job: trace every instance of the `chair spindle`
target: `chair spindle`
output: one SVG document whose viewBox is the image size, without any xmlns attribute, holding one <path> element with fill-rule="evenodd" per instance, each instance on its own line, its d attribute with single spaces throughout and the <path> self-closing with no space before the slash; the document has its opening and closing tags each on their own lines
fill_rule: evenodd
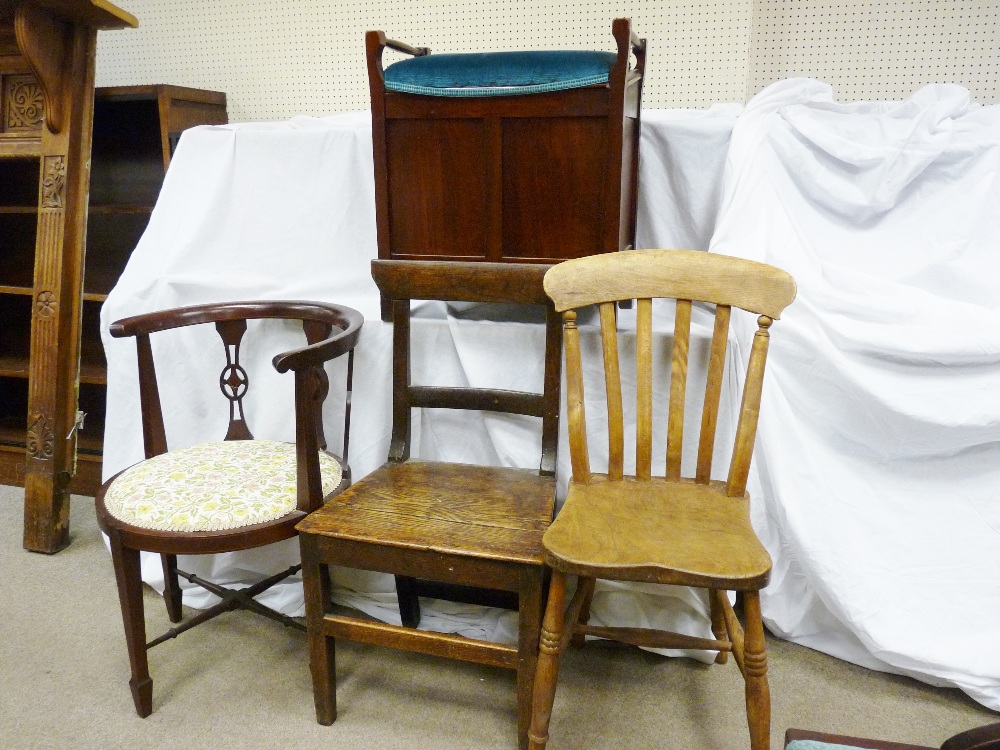
<svg viewBox="0 0 1000 750">
<path fill-rule="evenodd" d="M 567 414 L 571 415 L 569 432 L 572 468 L 574 480 L 580 482 L 589 482 L 590 473 L 589 454 L 585 422 L 583 378 L 578 329 L 576 323 L 576 311 L 569 311 L 563 314 L 564 326 L 564 340 L 566 364 L 567 398 Z"/>
<path fill-rule="evenodd" d="M 622 393 L 619 361 L 616 311 L 614 302 L 600 304 L 601 336 L 602 340 L 606 387 L 606 395 L 608 414 L 608 439 L 609 443 L 608 466 L 608 474 L 611 479 L 617 480 L 623 478 L 624 450 L 624 427 Z"/>
<path fill-rule="evenodd" d="M 696 483 L 707 484 L 711 478 L 715 438 L 728 340 L 729 323 L 731 316 L 731 306 L 718 305 L 716 309 L 703 408 L 696 472 Z"/>
<path fill-rule="evenodd" d="M 768 329 L 773 321 L 770 317 L 761 314 L 758 318 L 759 329 L 755 332 L 749 360 L 732 460 L 727 483 L 727 494 L 732 497 L 740 497 L 745 493 L 747 480 L 759 414 L 763 378 L 769 341 Z"/>
<path fill-rule="evenodd" d="M 671 363 L 671 379 L 669 401 L 666 467 L 666 479 L 677 480 L 681 475 L 681 459 L 682 455 L 685 409 L 685 402 L 690 342 L 691 313 L 692 307 L 690 300 L 678 299 L 676 303 L 675 324 Z"/>
<path fill-rule="evenodd" d="M 637 300 L 637 339 L 636 343 L 637 373 L 636 444 L 636 478 L 642 480 L 649 479 L 651 475 L 652 411 L 653 392 L 652 387 L 652 301 L 648 298 Z"/>
</svg>

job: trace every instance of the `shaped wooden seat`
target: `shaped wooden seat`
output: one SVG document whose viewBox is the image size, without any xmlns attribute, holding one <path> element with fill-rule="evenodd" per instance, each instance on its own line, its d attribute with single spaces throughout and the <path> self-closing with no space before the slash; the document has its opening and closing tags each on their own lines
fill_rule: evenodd
<svg viewBox="0 0 1000 750">
<path fill-rule="evenodd" d="M 702 252 L 675 250 L 640 250 L 566 261 L 546 273 L 545 289 L 564 318 L 572 476 L 565 504 L 543 538 L 546 564 L 553 570 L 540 644 L 529 747 L 540 750 L 546 746 L 560 654 L 571 641 L 581 645 L 586 634 L 641 646 L 716 650 L 722 662 L 731 651 L 746 681 L 746 702 L 752 749 L 766 750 L 769 742 L 769 698 L 764 638 L 758 592 L 768 581 L 772 561 L 751 528 L 746 485 L 757 421 L 770 324 L 795 297 L 795 283 L 787 273 L 764 264 Z M 589 626 L 590 603 L 597 578 L 694 586 L 708 589 L 714 640 L 650 629 Z M 712 481 L 712 465 L 732 307 L 757 313 L 759 327 L 753 338 L 733 452 L 726 481 Z M 607 473 L 591 472 L 577 309 L 593 305 L 599 307 L 607 408 Z M 714 305 L 715 318 L 694 477 L 682 477 L 681 461 L 693 303 Z M 636 298 L 635 475 L 626 476 L 623 389 L 615 304 Z M 653 298 L 675 298 L 676 312 L 669 376 L 653 377 Z M 652 476 L 653 392 L 659 385 L 670 390 L 664 476 Z M 746 625 L 740 624 L 726 591 L 742 592 Z M 578 575 L 578 587 L 569 605 L 565 605 L 566 576 Z M 603 414 L 591 422 L 604 425 Z"/>
<path fill-rule="evenodd" d="M 376 260 L 371 268 L 379 288 L 393 304 L 393 427 L 389 461 L 299 524 L 317 721 L 330 725 L 336 716 L 335 638 L 344 638 L 513 669 L 517 671 L 518 735 L 522 748 L 526 744 L 545 575 L 542 559 L 542 535 L 553 516 L 561 366 L 561 326 L 542 289 L 543 266 Z M 485 388 L 414 385 L 410 381 L 410 299 L 452 300 L 462 302 L 511 302 L 544 306 L 547 319 L 542 392 L 532 393 Z M 492 467 L 411 459 L 411 410 L 418 408 L 472 409 L 539 417 L 542 436 L 539 469 Z M 513 607 L 519 614 L 519 635 L 516 646 L 421 630 L 417 595 Z M 329 564 L 396 575 L 402 627 L 333 613 Z"/>
<path fill-rule="evenodd" d="M 137 342 L 142 423 L 146 459 L 113 476 L 97 491 L 96 506 L 99 527 L 108 535 L 122 611 L 131 672 L 130 686 L 137 713 L 144 718 L 152 712 L 152 683 L 148 668 L 147 650 L 222 613 L 246 608 L 287 625 L 302 628 L 301 624 L 257 602 L 254 597 L 301 569 L 298 564 L 243 589 L 229 589 L 178 569 L 176 556 L 240 551 L 294 537 L 297 522 L 350 484 L 350 470 L 346 460 L 353 353 L 362 325 L 362 315 L 349 307 L 321 303 L 276 301 L 207 304 L 141 315 L 117 321 L 110 328 L 113 337 L 135 336 Z M 224 440 L 168 451 L 151 344 L 151 334 L 187 326 L 214 323 L 221 338 L 220 360 L 225 362 L 218 383 L 229 403 L 229 425 Z M 251 383 L 239 357 L 248 319 L 288 319 L 301 322 L 308 346 L 276 355 L 272 361 L 278 372 L 295 372 L 295 444 L 254 439 L 244 414 L 244 400 Z M 182 621 L 180 576 L 221 597 L 222 601 L 148 643 L 146 639 L 139 552 L 155 552 L 162 556 L 167 612 L 172 623 Z M 344 354 L 348 356 L 343 458 L 326 452 L 321 410 L 330 385 L 323 364 Z M 192 358 L 207 356 L 205 352 L 191 352 Z"/>
</svg>

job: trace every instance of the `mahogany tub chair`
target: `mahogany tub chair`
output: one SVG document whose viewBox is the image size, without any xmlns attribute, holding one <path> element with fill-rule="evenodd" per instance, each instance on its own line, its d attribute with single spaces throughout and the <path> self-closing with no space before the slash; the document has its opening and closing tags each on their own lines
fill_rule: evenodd
<svg viewBox="0 0 1000 750">
<path fill-rule="evenodd" d="M 717 650 L 719 662 L 732 652 L 746 683 L 746 702 L 752 750 L 767 750 L 769 738 L 769 703 L 764 636 L 758 593 L 768 582 L 772 561 L 751 527 L 746 486 L 757 421 L 770 326 L 795 296 L 795 281 L 785 272 L 764 264 L 699 251 L 639 250 L 572 260 L 554 266 L 545 276 L 545 289 L 564 319 L 568 416 L 572 471 L 566 502 L 543 538 L 545 563 L 553 570 L 541 636 L 529 747 L 540 750 L 546 746 L 560 654 L 571 640 L 581 645 L 586 634 L 649 647 Z M 589 605 L 598 579 L 692 586 L 708 590 L 714 640 L 648 629 L 589 626 Z M 712 464 L 731 313 L 734 306 L 758 315 L 727 480 L 712 480 Z M 714 306 L 714 323 L 694 477 L 682 476 L 681 459 L 693 304 Z M 577 309 L 593 305 L 599 308 L 607 413 L 591 418 L 590 428 L 607 431 L 607 473 L 592 472 L 584 400 L 580 335 L 577 326 Z M 637 299 L 634 349 L 635 361 L 635 473 L 626 474 L 623 387 L 615 304 L 624 299 Z M 677 300 L 669 375 L 654 376 L 653 298 Z M 652 475 L 653 393 L 658 386 L 668 390 L 664 476 Z M 739 621 L 726 592 L 742 592 L 745 625 Z M 564 605 L 567 576 L 577 576 L 578 586 L 568 606 Z"/>
<path fill-rule="evenodd" d="M 379 30 L 365 35 L 371 102 L 379 258 L 541 263 L 619 250 L 634 245 L 642 84 L 647 42 L 632 32 L 629 19 L 615 19 L 611 28 L 617 52 L 568 50 L 440 54 L 389 39 Z M 386 47 L 411 56 L 383 67 L 383 53 Z M 383 297 L 383 319 L 388 320 L 388 303 Z"/>
<path fill-rule="evenodd" d="M 371 268 L 380 291 L 392 301 L 393 323 L 392 433 L 388 461 L 299 524 L 316 715 L 320 724 L 332 724 L 336 716 L 335 638 L 341 638 L 513 669 L 517 674 L 517 731 L 522 749 L 526 744 L 546 572 L 542 563 L 541 537 L 553 517 L 561 368 L 561 326 L 540 285 L 546 267 L 537 265 L 374 260 Z M 411 383 L 411 300 L 444 300 L 460 302 L 511 303 L 539 306 L 545 311 L 545 352 L 539 393 L 476 387 L 427 386 Z M 420 460 L 411 456 L 411 411 L 430 408 L 475 410 L 537 417 L 541 428 L 541 456 L 537 470 Z M 519 612 L 519 634 L 516 646 L 420 630 L 418 596 L 506 606 Z M 397 626 L 339 614 L 332 609 L 329 565 L 395 574 L 403 625 Z"/>
<path fill-rule="evenodd" d="M 785 735 L 785 750 L 1000 750 L 1000 723 L 992 723 L 956 734 L 944 741 L 939 749 L 875 739 L 856 737 L 797 729 L 787 729 Z"/>
<path fill-rule="evenodd" d="M 362 314 L 345 306 L 312 302 L 272 301 L 216 303 L 168 310 L 121 319 L 110 326 L 111 336 L 136 338 L 145 459 L 111 477 L 95 495 L 99 527 L 108 535 L 122 613 L 131 672 L 130 686 L 137 713 L 144 718 L 152 712 L 152 689 L 147 650 L 224 612 L 245 608 L 290 626 L 303 626 L 253 599 L 256 595 L 300 570 L 297 565 L 243 589 L 230 590 L 177 568 L 177 556 L 230 552 L 259 547 L 294 537 L 296 523 L 350 484 L 350 471 L 346 460 L 353 353 L 362 325 Z M 213 324 L 221 338 L 219 387 L 229 403 L 229 425 L 223 440 L 172 450 L 168 449 L 150 335 L 198 324 Z M 251 383 L 239 357 L 248 319 L 286 319 L 301 322 L 306 346 L 277 354 L 272 361 L 278 372 L 294 371 L 295 444 L 255 439 L 244 413 L 244 399 Z M 221 602 L 147 643 L 139 552 L 160 553 L 165 579 L 164 597 L 170 622 L 182 621 L 180 576 L 221 597 Z M 329 388 L 324 363 L 346 354 L 348 358 L 343 457 L 327 453 L 322 422 L 322 406 Z M 210 356 L 209 352 L 191 352 L 192 359 Z"/>
</svg>

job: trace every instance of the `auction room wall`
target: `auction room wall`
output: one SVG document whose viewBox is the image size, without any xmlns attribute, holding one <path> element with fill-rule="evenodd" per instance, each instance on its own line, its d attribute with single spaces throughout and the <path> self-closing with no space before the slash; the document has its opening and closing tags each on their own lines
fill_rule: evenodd
<svg viewBox="0 0 1000 750">
<path fill-rule="evenodd" d="M 583 0 L 570 6 L 553 0 L 377 0 L 120 0 L 120 5 L 140 18 L 140 29 L 100 33 L 98 55 L 98 85 L 169 83 L 226 91 L 231 121 L 284 119 L 299 114 L 318 115 L 368 108 L 363 31 L 378 27 L 394 38 L 443 52 L 560 48 L 612 49 L 611 19 L 627 15 L 651 46 L 643 101 L 645 107 L 706 107 L 715 102 L 742 101 L 772 81 L 801 74 L 831 82 L 839 100 L 902 98 L 927 82 L 955 82 L 967 86 L 979 102 L 1000 102 L 1000 4 L 994 0 L 864 0 L 833 2 L 826 0 L 637 0 L 626 2 Z"/>
</svg>

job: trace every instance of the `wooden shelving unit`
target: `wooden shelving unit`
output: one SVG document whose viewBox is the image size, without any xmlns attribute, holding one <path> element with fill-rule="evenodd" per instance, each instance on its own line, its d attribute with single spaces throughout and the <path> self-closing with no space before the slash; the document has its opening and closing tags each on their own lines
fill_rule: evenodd
<svg viewBox="0 0 1000 750">
<path fill-rule="evenodd" d="M 167 85 L 148 85 L 96 88 L 86 255 L 83 291 L 79 390 L 80 410 L 87 415 L 79 434 L 77 472 L 72 490 L 81 494 L 93 495 L 100 483 L 106 395 L 106 363 L 100 336 L 99 317 L 101 304 L 115 285 L 147 225 L 168 167 L 174 144 L 183 130 L 201 124 L 224 124 L 228 121 L 225 93 Z"/>
<path fill-rule="evenodd" d="M 6 17 L 0 4 L 0 484 L 25 485 L 25 548 L 53 553 L 68 543 L 68 493 L 93 494 L 100 483 L 107 375 L 99 324 L 100 307 L 117 281 L 148 222 L 170 160 L 172 145 L 184 129 L 199 124 L 226 124 L 226 94 L 166 85 L 97 88 L 92 107 L 88 103 L 72 136 L 81 141 L 69 157 L 54 156 L 47 131 L 45 91 L 15 38 L 13 13 Z M 91 160 L 88 208 L 86 181 L 69 193 L 70 174 L 85 157 Z M 79 8 L 88 21 L 92 6 L 87 0 L 58 0 L 57 7 Z M 50 219 L 72 212 L 55 241 Z M 51 9 L 48 0 L 38 10 L 39 27 Z M 73 429 L 77 411 L 86 413 L 83 429 Z M 81 84 L 93 83 L 92 67 Z M 86 252 L 82 218 L 86 214 Z"/>
</svg>

